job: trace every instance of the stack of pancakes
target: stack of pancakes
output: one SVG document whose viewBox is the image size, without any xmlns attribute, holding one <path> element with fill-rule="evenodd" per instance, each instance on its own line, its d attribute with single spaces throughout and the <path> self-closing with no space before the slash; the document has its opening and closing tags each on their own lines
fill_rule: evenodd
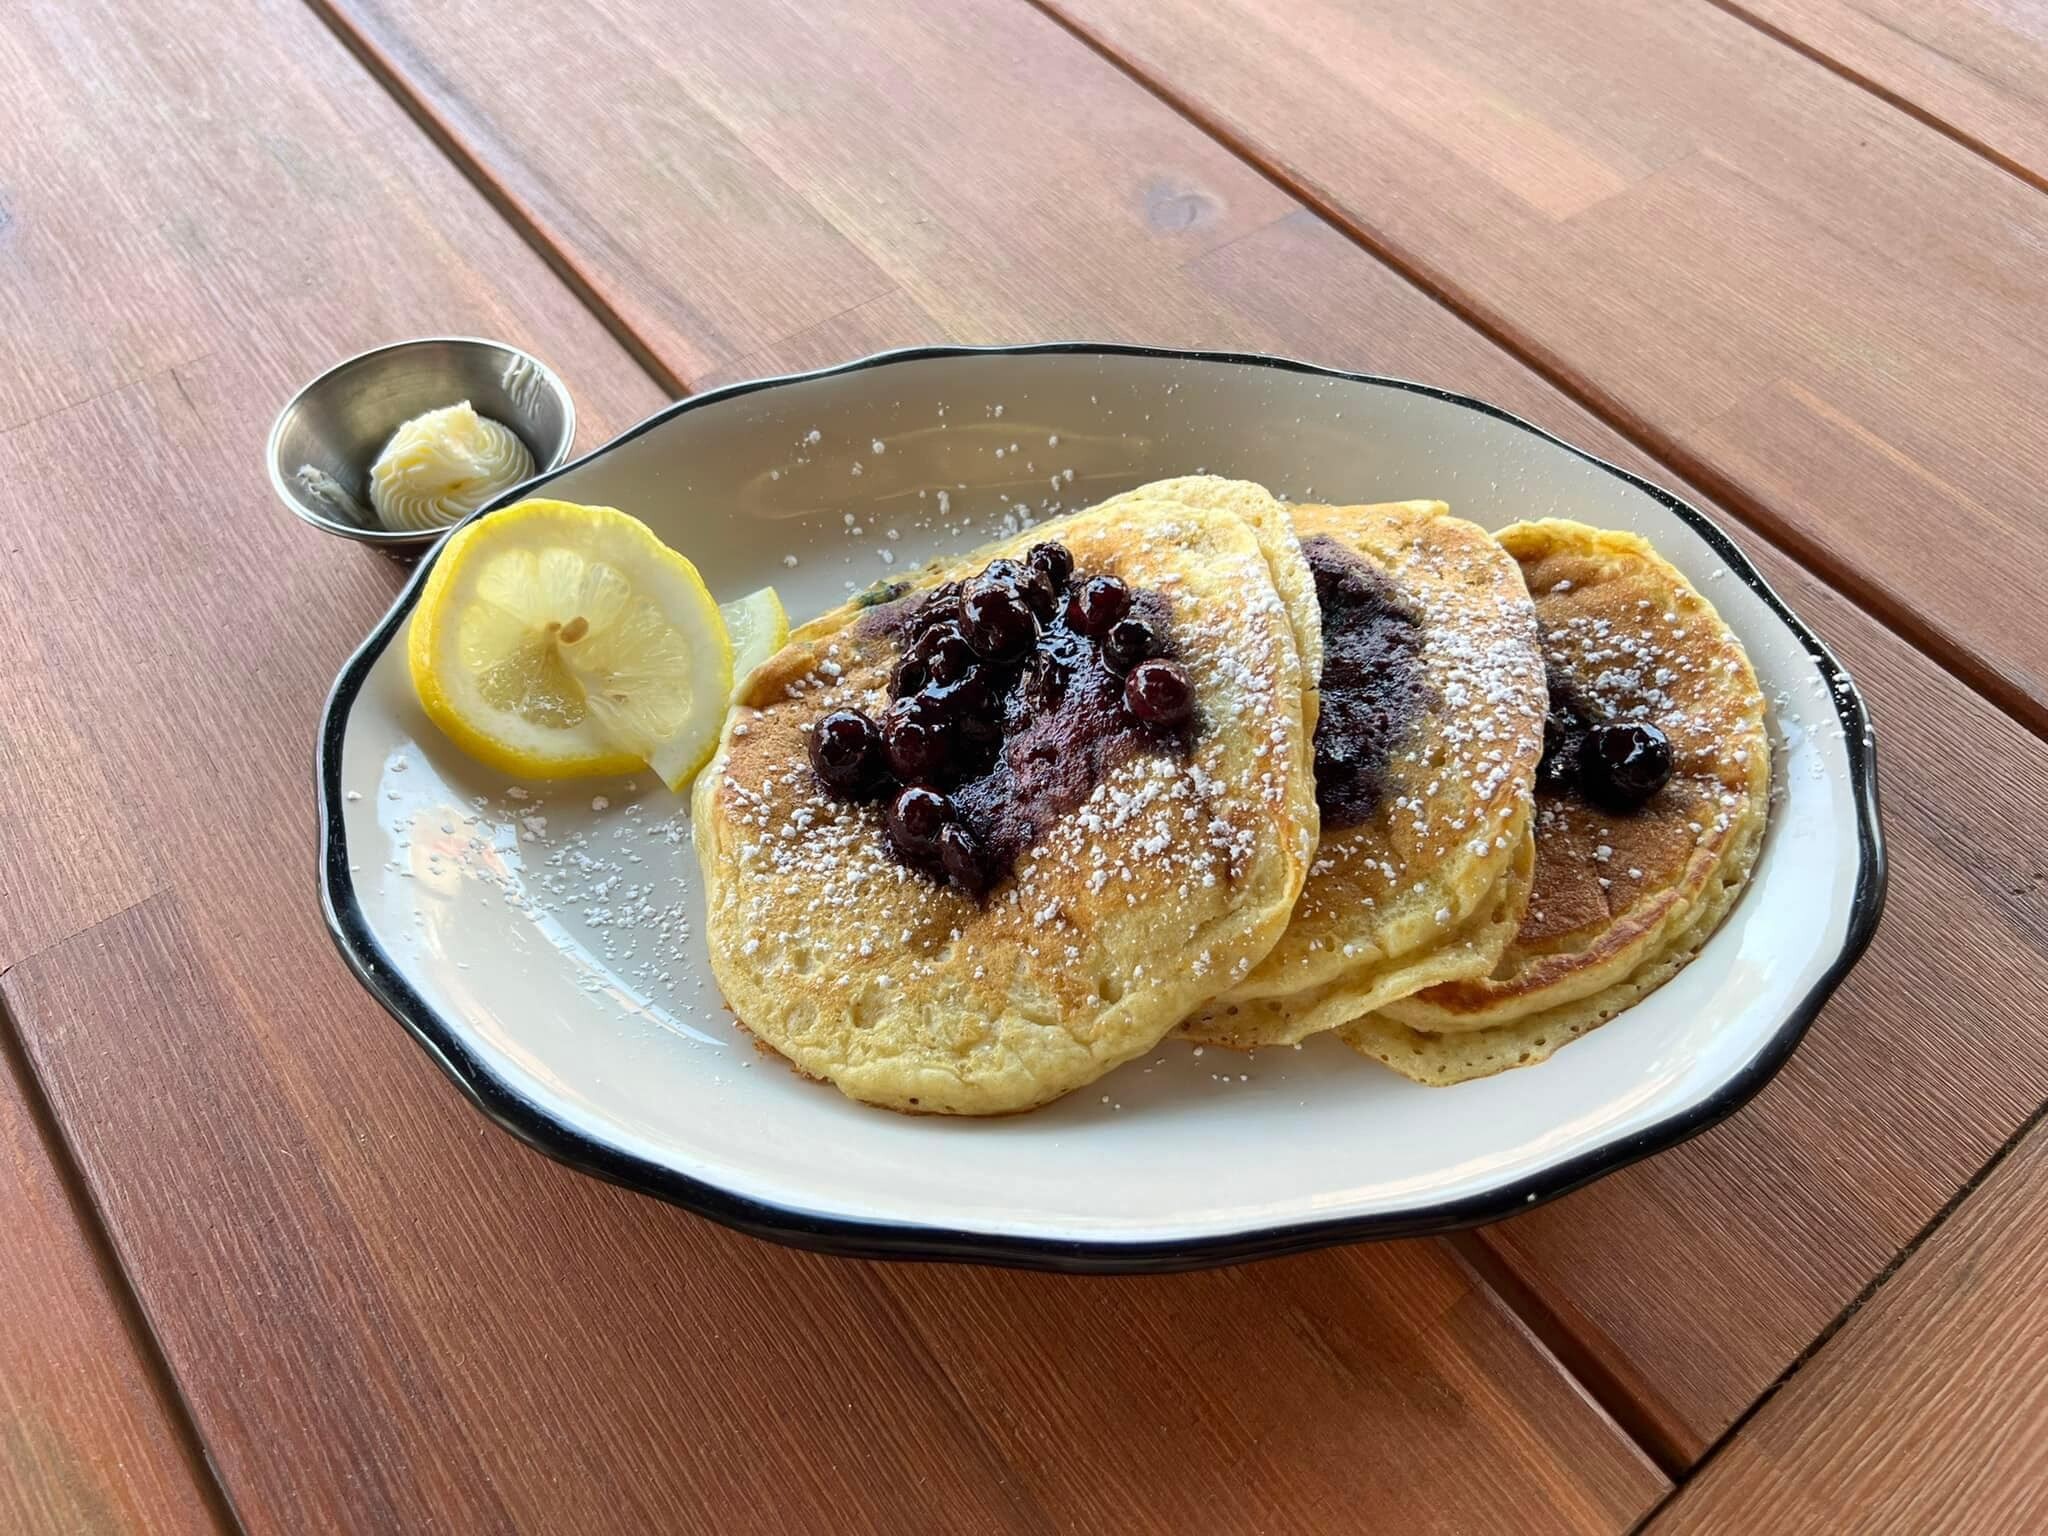
<svg viewBox="0 0 2048 1536">
<path fill-rule="evenodd" d="M 862 1101 L 914 1112 L 990 1114 L 1031 1108 L 1089 1082 L 1172 1034 L 1240 1048 L 1294 1043 L 1325 1030 L 1419 1082 L 1450 1083 L 1537 1061 L 1657 987 L 1696 953 L 1741 891 L 1761 840 L 1770 776 L 1761 693 L 1747 659 L 1712 607 L 1639 538 L 1552 520 L 1488 534 L 1436 502 L 1288 507 L 1247 483 L 1198 476 L 1149 485 L 835 610 L 806 625 L 745 683 L 693 806 L 714 971 L 741 1022 L 796 1066 Z M 1197 702 L 1187 750 L 1134 756 L 1028 849 L 1009 878 L 980 900 L 914 872 L 889 854 L 876 807 L 825 794 L 806 761 L 806 732 L 829 709 L 880 710 L 900 647 L 888 615 L 934 586 L 1050 538 L 1068 546 L 1077 566 L 1161 595 Z M 1589 718 L 1653 723 L 1674 749 L 1671 781 L 1636 810 L 1605 810 L 1539 770 L 1554 693 Z"/>
</svg>

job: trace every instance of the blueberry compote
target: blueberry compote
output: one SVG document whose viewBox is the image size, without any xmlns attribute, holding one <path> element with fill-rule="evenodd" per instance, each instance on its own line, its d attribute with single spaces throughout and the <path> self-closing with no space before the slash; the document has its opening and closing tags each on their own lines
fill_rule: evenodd
<svg viewBox="0 0 2048 1536">
<path fill-rule="evenodd" d="M 1375 814 L 1385 794 L 1393 749 L 1427 703 L 1420 657 L 1423 635 L 1422 621 L 1389 577 L 1339 541 L 1325 534 L 1302 541 L 1302 551 L 1315 582 L 1322 625 L 1324 660 L 1319 684 L 1320 712 L 1313 738 L 1318 806 L 1324 828 L 1339 829 L 1360 824 Z"/>
<path fill-rule="evenodd" d="M 1554 666 L 1548 673 L 1549 701 L 1538 783 L 1557 791 L 1576 789 L 1587 801 L 1612 812 L 1629 812 L 1642 806 L 1668 784 L 1674 769 L 1672 746 L 1666 733 L 1648 721 L 1628 720 L 1598 721 L 1596 711 Z"/>
<path fill-rule="evenodd" d="M 810 736 L 811 761 L 821 783 L 836 798 L 882 800 L 884 837 L 895 856 L 928 876 L 980 898 L 1003 879 L 1017 859 L 1064 815 L 1078 808 L 1109 773 L 1140 751 L 1186 752 L 1193 728 L 1193 684 L 1172 650 L 1164 598 L 1108 575 L 1079 572 L 1064 545 L 1035 545 L 1022 560 L 996 559 L 979 574 L 891 604 L 874 615 L 902 647 L 889 679 L 890 702 L 877 719 L 847 708 L 821 718 Z"/>
</svg>

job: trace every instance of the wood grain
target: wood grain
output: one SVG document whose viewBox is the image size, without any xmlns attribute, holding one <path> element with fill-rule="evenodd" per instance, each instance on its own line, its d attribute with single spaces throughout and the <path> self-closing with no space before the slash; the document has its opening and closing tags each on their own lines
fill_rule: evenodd
<svg viewBox="0 0 2048 1536">
<path fill-rule="evenodd" d="M 979 343 L 1086 334 L 1173 343 L 1216 334 L 1215 307 L 1179 269 L 1291 212 L 1295 204 L 1017 0 L 896 0 L 853 8 L 774 0 L 737 10 L 716 0 L 611 7 L 586 0 L 510 13 L 486 0 L 444 0 L 430 9 L 336 0 L 332 9 L 368 52 L 410 84 L 513 205 L 525 211 L 654 353 L 694 386 L 733 374 L 741 360 L 804 335 L 832 355 L 942 336 Z"/>
<path fill-rule="evenodd" d="M 1714 0 L 1952 135 L 2036 187 L 2048 187 L 2048 25 L 2038 7 L 1981 0 Z"/>
<path fill-rule="evenodd" d="M 1487 1236 L 1566 1348 L 1616 1384 L 1622 1409 L 1673 1467 L 1688 1464 L 1837 1314 L 2048 1093 L 2048 1045 L 2029 1024 L 2048 988 L 2048 923 L 2037 850 L 2048 843 L 2041 797 L 2048 755 L 2022 731 L 1831 590 L 1763 551 L 1767 574 L 1843 653 L 1873 698 L 1880 725 L 1894 868 L 1889 916 L 1874 951 L 1777 1087 L 1726 1130 Z M 894 204 L 920 211 L 951 197 L 968 164 L 950 148 L 962 139 L 987 155 L 984 102 L 997 101 L 1010 138 L 1042 119 L 1094 143 L 1093 158 L 1009 154 L 991 240 L 979 252 L 923 241 L 914 220 L 899 241 L 863 224 L 901 290 L 723 363 L 715 376 L 814 365 L 872 346 L 988 332 L 923 297 L 957 288 L 1049 335 L 1126 334 L 1125 288 L 1070 286 L 1075 231 L 1110 231 L 1160 164 L 1234 223 L 1243 198 L 1272 206 L 1231 157 L 1188 127 L 1147 126 L 1148 162 L 1123 158 L 1135 87 L 1051 23 L 1016 6 L 894 3 L 864 8 L 860 34 L 829 33 L 786 4 L 750 11 L 744 25 L 700 8 L 677 43 L 649 6 L 605 6 L 602 20 L 635 38 L 633 74 L 605 85 L 638 96 L 683 89 L 700 59 L 721 60 L 715 99 L 741 103 L 755 155 L 799 177 L 822 218 Z M 1466 388 L 1666 483 L 1674 477 L 1316 216 L 1298 207 L 1221 245 L 1190 251 L 1172 237 L 1116 245 L 1124 283 L 1142 285 L 1149 314 L 1174 309 L 1165 338 L 1279 351 Z M 558 68 L 517 30 L 483 42 L 480 5 L 450 0 L 428 17 L 350 9 L 389 57 L 432 70 L 407 77 L 416 90 L 473 100 L 491 80 Z M 583 116 L 501 103 L 469 152 L 507 186 L 525 185 L 544 133 L 552 166 L 577 159 L 559 141 Z M 581 219 L 603 225 L 616 205 L 660 206 L 682 232 L 704 216 L 686 181 L 658 163 L 631 177 L 585 173 L 574 183 Z M 914 55 L 920 69 L 954 84 L 945 94 L 861 50 L 861 37 L 944 39 L 966 27 L 988 44 Z M 757 102 L 816 78 L 801 128 L 788 130 Z M 1057 106 L 1027 99 L 1011 78 L 1061 81 Z M 600 12 L 571 5 L 558 11 L 566 27 L 597 26 Z M 758 261 L 776 261 L 776 228 L 751 232 Z M 887 156 L 829 149 L 835 141 L 887 144 Z M 747 73 L 756 45 L 778 61 L 765 77 Z M 887 84 L 843 100 L 841 76 Z M 575 250 L 573 229 L 543 230 Z"/>
<path fill-rule="evenodd" d="M 105 901 L 97 928 L 42 944 L 0 981 L 225 1479 L 252 1530 L 445 1522 L 452 1527 L 1057 1527 L 1150 1513 L 1156 1524 L 1317 1528 L 1342 1520 L 1597 1531 L 1627 1524 L 1662 1484 L 1439 1245 L 1326 1255 L 1217 1276 L 1129 1284 L 838 1264 L 761 1247 L 541 1163 L 474 1116 L 329 955 L 309 893 L 305 761 L 312 719 L 338 656 L 380 610 L 395 574 L 271 516 L 250 442 L 297 369 L 265 351 L 333 348 L 316 327 L 241 339 L 301 279 L 330 325 L 392 288 L 401 307 L 478 301 L 479 276 L 525 254 L 430 153 L 406 176 L 365 181 L 354 151 L 324 169 L 422 234 L 393 272 L 367 241 L 305 279 L 307 251 L 270 220 L 218 299 L 229 354 L 42 408 L 0 440 L 0 508 L 22 590 L 5 642 L 40 647 L 85 701 L 59 723 L 114 783 L 152 863 Z M 783 210 L 749 225 L 710 161 L 646 151 L 572 185 L 597 226 L 628 201 L 672 252 L 732 241 L 717 327 L 644 282 L 601 294 L 672 327 L 674 371 L 690 378 L 936 335 L 1110 333 L 1298 351 L 1472 387 L 1608 454 L 1642 460 L 1518 364 L 1277 193 L 1043 18 L 1017 6 L 879 8 L 834 33 L 796 12 L 559 12 L 530 60 L 468 51 L 489 31 L 458 6 L 430 13 L 419 79 L 492 106 L 503 149 L 605 120 L 607 102 L 714 98 L 764 164 L 890 281 L 830 314 L 794 303 Z M 1897 874 L 1882 979 L 1828 1012 L 1799 1063 L 1825 1068 L 1710 1141 L 1645 1169 L 1585 1226 L 1531 1227 L 1525 1273 L 1696 1440 L 1775 1375 L 2048 1090 L 2048 1065 L 2025 1020 L 2048 975 L 2024 850 L 2041 845 L 2047 753 L 1851 606 L 1774 560 L 1772 574 L 1845 650 L 1888 717 L 1932 724 L 1886 738 Z M 232 58 L 255 120 L 288 123 L 300 95 L 373 137 L 383 110 L 322 32 L 282 6 L 224 46 L 219 13 L 192 8 L 181 27 Z M 154 519 L 77 453 L 78 442 L 263 515 L 243 529 Z M 561 335 L 533 338 L 585 394 L 647 392 L 568 305 Z M 554 65 L 560 38 L 612 26 L 630 38 L 607 78 Z M 222 149 L 203 142 L 158 164 L 161 207 L 187 207 Z M 561 288 L 536 261 L 507 299 L 552 316 Z M 162 89 L 145 39 L 102 88 Z M 163 611 L 182 612 L 213 668 L 161 644 Z M 83 857 L 62 846 L 9 852 L 58 881 Z M 558 92 L 543 113 L 492 83 L 532 73 Z M 90 198 L 40 208 L 56 246 L 65 220 L 107 217 Z M 549 163 L 555 194 L 585 160 L 570 147 Z M 775 103 L 816 78 L 794 127 Z M 413 153 L 395 113 L 387 160 Z M 998 165 L 1004 195 L 966 186 Z M 1535 1218 L 1570 1223 L 1587 1195 Z M 601 271 L 563 235 L 566 265 Z M 471 146 L 508 186 L 517 171 Z"/>
<path fill-rule="evenodd" d="M 91 1212 L 80 1208 L 60 1167 L 62 1154 L 36 1116 L 5 1017 L 0 1018 L 0 1195 L 0 1408 L 0 1528 L 26 1536 L 129 1532 L 187 1536 L 226 1531 L 230 1524 L 132 1317 L 120 1278 L 105 1262 Z"/>
<path fill-rule="evenodd" d="M 0 607 L 0 679 L 10 719 L 0 734 L 0 769 L 14 805 L 35 806 L 35 834 L 0 837 L 0 883 L 10 895 L 0 933 L 3 966 L 161 889 L 163 833 L 148 804 L 152 786 L 186 806 L 191 780 L 162 784 L 165 759 L 201 779 L 254 753 L 272 752 L 296 795 L 304 790 L 307 718 L 263 717 L 264 622 L 293 623 L 305 648 L 338 664 L 362 633 L 361 613 L 396 589 L 401 569 L 348 544 L 309 538 L 272 497 L 260 460 L 272 413 L 304 381 L 348 353 L 402 336 L 451 332 L 501 337 L 549 359 L 576 392 L 588 444 L 661 404 L 661 394 L 608 335 L 294 0 L 272 0 L 255 13 L 250 47 L 222 52 L 217 45 L 233 7 L 211 0 L 138 10 L 116 5 L 8 9 L 0 33 L 0 321 L 8 364 L 0 369 L 0 548 L 7 560 L 9 601 Z M 168 614 L 201 646 L 168 693 L 151 689 L 121 658 L 158 647 Z M 231 723 L 221 762 L 193 762 L 191 721 L 210 716 Z"/>
<path fill-rule="evenodd" d="M 88 764 L 58 820 L 0 824 L 0 931 L 34 920 L 0 988 L 240 1520 L 249 1530 L 1047 1530 L 1070 1527 L 1319 1530 L 1341 1509 L 1424 1529 L 1623 1530 L 1667 1484 L 1441 1243 L 1135 1286 L 829 1262 L 763 1245 L 555 1167 L 479 1118 L 347 974 L 327 942 L 314 893 L 308 766 L 314 720 L 338 662 L 385 606 L 401 572 L 370 554 L 309 535 L 270 504 L 257 444 L 278 399 L 334 355 L 394 333 L 473 329 L 525 342 L 561 366 L 596 438 L 655 403 L 655 389 L 306 10 L 195 0 L 129 24 L 124 7 L 0 17 L 20 100 L 0 105 L 9 200 L 38 259 L 0 267 L 0 311 L 23 322 L 27 360 L 0 444 L 0 530 L 11 560 L 0 651 L 60 683 L 11 696 L 0 792 L 12 804 Z M 730 306 L 732 358 L 918 320 L 888 296 L 818 315 L 765 293 Z M 81 294 L 125 289 L 178 294 L 102 337 L 81 320 Z M 748 263 L 766 289 L 805 292 L 780 227 Z M 64 901 L 18 898 L 14 873 L 61 891 L 121 849 L 138 859 Z M 1055 316 L 994 242 L 977 281 Z M 1204 251 L 1218 238 L 1169 196 L 1157 217 Z M 1141 201 L 1128 272 L 1074 276 L 1137 286 L 1137 245 L 1161 236 Z M 1428 1432 L 1433 1442 L 1377 1456 L 1379 1434 Z M 1151 135 L 1186 134 L 1152 105 Z"/>
<path fill-rule="evenodd" d="M 1843 1530 L 1879 1536 L 1889 1533 L 2016 1533 L 2048 1529 L 2048 1482 L 2041 1477 L 2040 1450 L 2048 1441 L 2048 1150 L 2048 1132 L 2037 1127 L 1871 1301 L 1749 1421 L 1647 1528 L 1651 1536 L 1770 1530 Z"/>
<path fill-rule="evenodd" d="M 2048 988 L 2048 755 L 2038 741 L 1874 622 L 1866 612 L 1752 539 L 1746 542 L 1767 576 L 1851 666 L 1877 718 L 1892 880 L 1886 917 L 1875 944 L 1782 1074 L 1753 1105 L 1719 1130 L 1542 1210 L 1475 1235 L 1528 1291 L 1568 1358 L 1587 1360 L 1622 1393 L 1624 1414 L 1668 1466 L 1685 1467 L 1784 1369 L 2048 1095 L 2048 1040 L 2036 1026 Z M 1342 238 L 1304 215 L 1201 264 L 1205 277 L 1285 339 L 1332 361 L 1368 363 L 1465 387 L 1627 466 L 1657 470 L 1504 355 L 1369 264 L 1344 263 Z"/>
<path fill-rule="evenodd" d="M 1853 592 L 1949 665 L 2048 729 L 2048 631 L 2028 618 L 2048 577 L 2048 549 L 2027 532 L 2048 452 L 2048 420 L 2034 406 L 2048 363 L 2048 334 L 2034 321 L 2048 304 L 2048 203 L 2037 190 L 1728 13 L 1700 0 L 1571 0 L 1535 7 L 1508 0 L 1402 0 L 1363 8 L 1343 0 L 1046 0 L 1103 47 L 1334 214 L 1372 246 Z"/>
<path fill-rule="evenodd" d="M 275 913 L 260 931 L 223 944 L 211 889 L 158 896 L 10 972 L 0 986 L 34 1038 L 60 1114 L 100 1120 L 86 1169 L 248 1527 L 293 1530 L 293 1511 L 318 1510 L 338 1528 L 415 1529 L 430 1513 L 454 1529 L 779 1530 L 1319 1529 L 1336 1508 L 1434 1531 L 1493 1526 L 1569 1532 L 1623 1530 L 1664 1484 L 1439 1243 L 1332 1255 L 1155 1282 L 1069 1281 L 952 1267 L 892 1268 L 793 1254 L 548 1165 L 475 1116 L 320 951 L 313 913 Z M 106 1082 L 158 1084 L 164 1097 L 217 1112 L 165 1118 L 148 1095 L 105 1091 Z M 1397 1437 L 1398 1458 L 1360 1449 Z"/>
</svg>

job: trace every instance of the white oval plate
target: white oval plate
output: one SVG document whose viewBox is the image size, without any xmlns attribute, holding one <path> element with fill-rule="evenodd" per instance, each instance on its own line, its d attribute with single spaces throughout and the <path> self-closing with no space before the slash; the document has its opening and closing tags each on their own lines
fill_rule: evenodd
<svg viewBox="0 0 2048 1536">
<path fill-rule="evenodd" d="M 1875 929 L 1885 889 L 1872 734 L 1853 682 L 1712 522 L 1674 497 L 1483 403 L 1434 389 L 1271 358 L 1058 343 L 1050 346 L 893 352 L 811 375 L 744 384 L 683 400 L 566 468 L 518 489 L 625 508 L 694 559 L 721 600 L 772 582 L 799 620 L 934 553 L 972 547 L 1019 513 L 1083 506 L 1147 480 L 1202 470 L 1255 480 L 1296 501 L 1437 497 L 1487 527 L 1549 515 L 1642 532 L 1712 600 L 1745 643 L 1774 705 L 1776 804 L 1753 886 L 1692 966 L 1625 1016 L 1536 1067 L 1445 1090 L 1415 1086 L 1327 1039 L 1251 1057 L 1171 1043 L 1044 1110 L 992 1121 L 905 1117 L 859 1106 L 756 1051 L 722 1007 L 700 938 L 701 893 L 683 801 L 653 779 L 517 785 L 467 759 L 424 720 L 407 678 L 403 629 L 433 555 L 338 678 L 325 713 L 318 758 L 325 909 L 343 956 L 485 1113 L 552 1156 L 760 1235 L 833 1251 L 1103 1270 L 1184 1267 L 1479 1223 L 1553 1196 L 1695 1133 L 1738 1107 L 1778 1068 Z"/>
</svg>

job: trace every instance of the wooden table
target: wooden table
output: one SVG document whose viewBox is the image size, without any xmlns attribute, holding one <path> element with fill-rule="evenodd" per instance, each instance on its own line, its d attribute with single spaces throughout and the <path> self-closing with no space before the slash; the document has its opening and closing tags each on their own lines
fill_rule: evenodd
<svg viewBox="0 0 2048 1536">
<path fill-rule="evenodd" d="M 2033 1531 L 2048 1528 L 2048 1129 L 2048 544 L 2038 536 L 2048 439 L 2048 19 L 2001 0 L 864 0 L 378 4 L 375 0 L 57 0 L 0 17 L 0 1003 L 0 1455 L 0 1530 L 788 1530 Z M 1877 945 L 1772 1087 L 1721 1129 L 1553 1205 L 1485 1231 L 1166 1279 L 1094 1280 L 826 1260 L 757 1243 L 547 1164 L 477 1117 L 347 975 L 324 936 L 312 878 L 311 732 L 327 682 L 400 585 L 398 567 L 295 526 L 271 503 L 259 448 L 278 402 L 338 355 L 425 331 L 496 335 L 533 348 L 573 383 L 590 447 L 679 392 L 907 342 L 1086 336 L 1268 350 L 1432 380 L 1490 398 L 1713 508 L 1859 675 L 1881 729 L 1893 894 Z"/>
</svg>

